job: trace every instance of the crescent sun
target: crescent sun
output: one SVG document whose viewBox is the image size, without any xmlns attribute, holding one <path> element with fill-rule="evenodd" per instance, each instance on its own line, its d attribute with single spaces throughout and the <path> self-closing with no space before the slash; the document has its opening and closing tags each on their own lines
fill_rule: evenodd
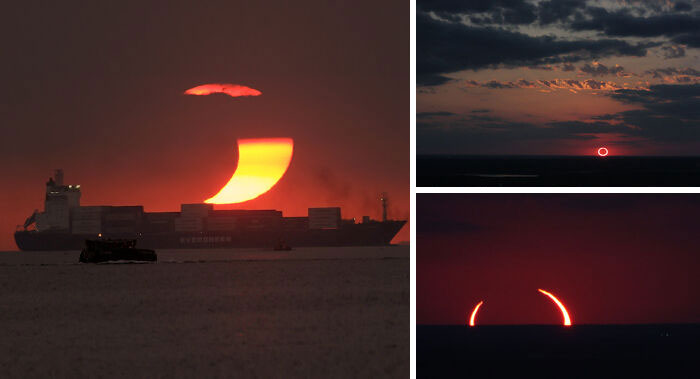
<svg viewBox="0 0 700 379">
<path fill-rule="evenodd" d="M 483 301 L 480 301 L 475 307 L 472 312 L 469 321 L 469 326 L 471 327 L 475 326 L 475 318 L 478 311 L 480 307 L 483 303 Z"/>
<path fill-rule="evenodd" d="M 557 306 L 559 307 L 563 317 L 563 325 L 567 326 L 571 326 L 571 321 L 568 313 L 565 307 L 555 296 L 548 292 L 544 290 L 540 289 L 538 289 L 538 291 L 549 297 L 552 301 L 556 303 Z"/>
<path fill-rule="evenodd" d="M 223 188 L 215 195 L 203 202 L 212 204 L 227 204 L 238 203 L 254 199 L 268 191 L 280 180 L 289 167 L 293 153 L 293 140 L 289 138 L 276 138 L 272 139 L 238 139 L 238 164 L 231 178 Z"/>
</svg>

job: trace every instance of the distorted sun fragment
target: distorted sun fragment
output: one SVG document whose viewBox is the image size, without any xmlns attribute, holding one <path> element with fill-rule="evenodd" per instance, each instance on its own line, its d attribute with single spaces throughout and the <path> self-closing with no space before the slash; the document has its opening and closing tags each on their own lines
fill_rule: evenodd
<svg viewBox="0 0 700 379">
<path fill-rule="evenodd" d="M 231 84 L 212 83 L 208 84 L 205 84 L 191 88 L 185 91 L 184 94 L 189 95 L 195 95 L 200 96 L 214 94 L 218 93 L 225 94 L 232 97 L 253 96 L 258 96 L 262 94 L 262 92 L 258 90 L 246 86 L 235 84 Z"/>
</svg>

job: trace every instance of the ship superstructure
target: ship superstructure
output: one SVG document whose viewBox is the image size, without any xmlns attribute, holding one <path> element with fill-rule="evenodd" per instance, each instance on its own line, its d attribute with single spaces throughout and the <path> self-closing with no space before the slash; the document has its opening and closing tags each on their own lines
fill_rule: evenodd
<svg viewBox="0 0 700 379">
<path fill-rule="evenodd" d="M 80 198 L 81 196 L 80 185 L 63 185 L 63 171 L 59 169 L 55 171 L 54 177 L 49 178 L 46 184 L 46 188 L 44 208 L 44 212 L 35 211 L 25 222 L 24 228 L 26 229 L 33 224 L 36 230 L 43 231 L 55 230 L 56 231 L 69 231 L 71 226 L 70 222 L 71 210 L 80 207 Z"/>
<path fill-rule="evenodd" d="M 80 206 L 81 189 L 79 185 L 63 185 L 63 171 L 57 169 L 55 174 L 46 184 L 46 194 L 44 212 L 35 211 L 15 234 L 16 243 L 21 250 L 66 250 L 81 249 L 86 239 L 107 238 L 137 239 L 140 246 L 153 249 L 165 248 L 271 247 L 280 241 L 295 247 L 310 246 L 357 246 L 388 245 L 404 224 L 404 220 L 386 220 L 386 195 L 382 193 L 383 221 L 375 221 L 364 215 L 361 223 L 356 223 L 354 219 L 342 220 L 340 207 L 319 207 L 309 208 L 307 217 L 284 217 L 280 210 L 214 210 L 212 204 L 182 204 L 178 212 L 144 212 L 143 206 Z"/>
</svg>

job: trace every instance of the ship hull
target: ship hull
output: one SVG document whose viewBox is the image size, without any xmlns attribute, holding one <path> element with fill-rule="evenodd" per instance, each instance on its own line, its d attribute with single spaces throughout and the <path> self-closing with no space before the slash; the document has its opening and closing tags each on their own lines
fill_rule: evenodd
<svg viewBox="0 0 700 379">
<path fill-rule="evenodd" d="M 103 235 L 102 238 L 134 238 L 138 240 L 138 247 L 152 249 L 197 249 L 220 248 L 271 248 L 281 241 L 292 247 L 349 246 L 376 246 L 389 245 L 391 241 L 405 223 L 405 221 L 387 221 L 358 224 L 343 227 L 336 229 L 325 229 L 297 231 L 273 230 L 248 230 L 240 232 L 231 231 L 203 232 L 176 232 L 141 234 L 136 235 L 130 234 Z M 17 231 L 15 235 L 15 240 L 19 249 L 23 251 L 81 250 L 84 246 L 86 239 L 95 239 L 96 235 L 80 234 L 74 234 L 62 232 Z"/>
</svg>

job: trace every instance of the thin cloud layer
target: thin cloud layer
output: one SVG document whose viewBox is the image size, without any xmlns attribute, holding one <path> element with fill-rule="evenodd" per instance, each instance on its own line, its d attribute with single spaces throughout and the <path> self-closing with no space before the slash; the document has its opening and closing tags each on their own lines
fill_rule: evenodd
<svg viewBox="0 0 700 379">
<path fill-rule="evenodd" d="M 226 84 L 212 83 L 198 86 L 188 89 L 183 93 L 187 95 L 196 95 L 200 96 L 220 93 L 228 95 L 232 97 L 253 96 L 258 96 L 262 94 L 260 91 L 246 86 L 235 84 Z"/>
<path fill-rule="evenodd" d="M 697 83 L 700 79 L 700 71 L 690 68 L 678 68 L 669 67 L 665 68 L 658 68 L 646 71 L 644 74 L 656 79 L 659 79 L 665 83 L 679 83 L 684 84 Z"/>
<path fill-rule="evenodd" d="M 594 62 L 591 64 L 586 63 L 580 68 L 581 72 L 594 76 L 602 76 L 613 75 L 621 77 L 628 77 L 632 75 L 626 73 L 623 67 L 617 64 L 613 67 L 609 68 L 603 64 L 598 62 Z"/>
<path fill-rule="evenodd" d="M 668 46 L 664 46 L 661 48 L 665 59 L 672 59 L 684 57 L 686 56 L 686 50 L 683 46 L 679 45 L 672 45 Z"/>
<path fill-rule="evenodd" d="M 478 87 L 494 89 L 533 88 L 538 88 L 548 90 L 569 90 L 576 91 L 580 90 L 601 91 L 614 91 L 622 89 L 632 89 L 645 90 L 646 86 L 638 86 L 622 85 L 609 81 L 602 81 L 591 79 L 582 80 L 570 79 L 559 79 L 530 81 L 523 79 L 515 81 L 501 81 L 493 80 L 485 82 L 480 82 L 473 80 L 467 80 L 463 81 L 463 87 L 467 88 Z"/>
</svg>

